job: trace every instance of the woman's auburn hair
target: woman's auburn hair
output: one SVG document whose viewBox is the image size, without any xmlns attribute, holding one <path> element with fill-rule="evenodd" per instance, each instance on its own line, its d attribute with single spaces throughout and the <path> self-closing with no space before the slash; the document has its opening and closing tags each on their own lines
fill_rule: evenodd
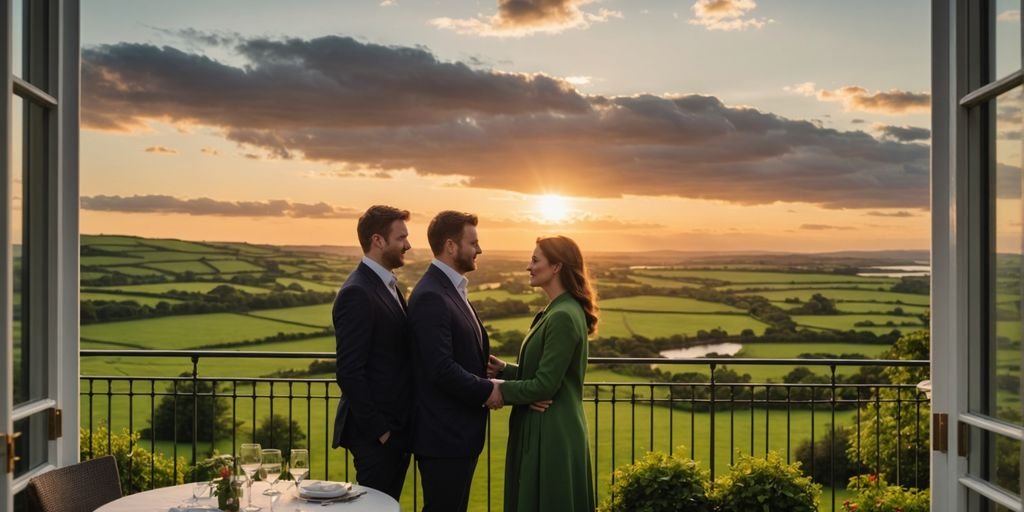
<svg viewBox="0 0 1024 512">
<path fill-rule="evenodd" d="M 599 321 L 599 309 L 597 305 L 597 294 L 592 284 L 592 280 L 578 245 L 570 238 L 563 236 L 547 236 L 538 238 L 536 243 L 550 264 L 562 264 L 559 274 L 559 279 L 565 290 L 573 296 L 581 305 L 585 314 L 588 331 L 588 335 L 596 334 Z"/>
</svg>

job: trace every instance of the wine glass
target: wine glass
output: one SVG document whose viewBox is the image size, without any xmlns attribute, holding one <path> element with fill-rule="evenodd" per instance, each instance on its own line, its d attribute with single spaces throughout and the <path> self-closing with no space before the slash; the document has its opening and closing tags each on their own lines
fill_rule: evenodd
<svg viewBox="0 0 1024 512">
<path fill-rule="evenodd" d="M 262 465 L 262 450 L 260 444 L 256 443 L 246 443 L 241 445 L 239 456 L 239 460 L 240 466 L 245 473 L 248 481 L 247 484 L 249 491 L 248 504 L 243 510 L 247 512 L 255 512 L 261 510 L 261 507 L 252 505 L 252 489 L 253 479 L 255 475 L 260 469 Z"/>
<path fill-rule="evenodd" d="M 309 476 L 310 466 L 309 453 L 308 449 L 292 449 L 290 452 L 290 460 L 289 471 L 295 482 L 296 489 L 298 489 L 302 480 Z"/>
<path fill-rule="evenodd" d="M 262 473 L 265 477 L 266 481 L 270 483 L 270 488 L 264 491 L 263 494 L 269 496 L 281 495 L 280 491 L 276 490 L 275 486 L 282 472 L 282 455 L 280 449 L 262 449 Z"/>
</svg>

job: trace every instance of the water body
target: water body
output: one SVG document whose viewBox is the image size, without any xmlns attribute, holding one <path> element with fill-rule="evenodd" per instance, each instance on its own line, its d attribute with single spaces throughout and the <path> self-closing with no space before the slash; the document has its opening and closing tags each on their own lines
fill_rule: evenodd
<svg viewBox="0 0 1024 512">
<path fill-rule="evenodd" d="M 693 346 L 685 348 L 662 351 L 660 354 L 664 357 L 670 359 L 684 359 L 705 357 L 709 354 L 714 353 L 721 355 L 735 356 L 742 348 L 742 344 L 736 343 L 717 343 L 715 344 L 709 344 Z"/>
<path fill-rule="evenodd" d="M 901 277 L 924 276 L 930 275 L 930 265 L 907 265 L 905 266 L 882 266 L 868 267 L 873 271 L 858 273 L 857 275 L 863 277 Z"/>
</svg>

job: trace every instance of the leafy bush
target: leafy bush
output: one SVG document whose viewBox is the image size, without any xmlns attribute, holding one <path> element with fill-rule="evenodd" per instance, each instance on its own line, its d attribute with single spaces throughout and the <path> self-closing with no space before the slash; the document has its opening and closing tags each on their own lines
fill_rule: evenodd
<svg viewBox="0 0 1024 512">
<path fill-rule="evenodd" d="M 851 460 L 846 450 L 854 433 L 852 429 L 845 427 L 836 427 L 834 440 L 831 428 L 827 426 L 824 437 L 814 442 L 812 451 L 812 441 L 807 439 L 797 446 L 794 452 L 794 457 L 816 482 L 827 485 L 831 483 L 833 476 L 836 483 L 846 481 L 855 475 L 869 470 Z"/>
<path fill-rule="evenodd" d="M 698 463 L 682 456 L 680 451 L 673 455 L 652 451 L 633 464 L 627 465 L 615 471 L 615 482 L 611 490 L 611 495 L 600 507 L 601 512 L 667 512 L 681 510 L 700 512 L 708 512 L 712 510 L 707 494 L 707 472 L 699 468 Z"/>
<path fill-rule="evenodd" d="M 801 472 L 799 463 L 787 464 L 777 452 L 771 452 L 764 458 L 741 455 L 736 463 L 731 466 L 729 473 L 721 476 L 714 481 L 711 496 L 719 512 L 781 511 L 792 512 L 809 512 L 817 510 L 817 503 L 820 492 L 820 485 L 814 483 Z"/>
<path fill-rule="evenodd" d="M 89 431 L 83 428 L 80 429 L 80 459 L 85 460 L 110 454 L 116 457 L 122 488 L 125 493 L 136 491 L 183 484 L 186 471 L 186 460 L 182 457 L 178 458 L 176 472 L 173 460 L 160 453 L 151 453 L 139 445 L 140 433 L 130 432 L 126 429 L 119 433 L 108 432 L 107 426 L 96 427 L 90 436 Z"/>
<path fill-rule="evenodd" d="M 888 485 L 881 476 L 869 475 L 861 475 L 850 478 L 849 489 L 857 489 L 857 497 L 843 501 L 843 511 L 855 512 L 928 512 L 930 508 L 930 499 L 928 490 L 906 489 L 898 485 Z"/>
<path fill-rule="evenodd" d="M 157 440 L 176 440 L 180 442 L 191 442 L 193 434 L 193 419 L 195 412 L 193 405 L 193 381 L 182 381 L 172 388 L 174 395 L 164 395 L 155 408 L 153 423 L 154 428 L 147 429 L 143 432 L 144 436 L 154 435 Z M 198 413 L 196 441 L 212 441 L 215 433 L 231 432 L 232 423 L 230 404 L 225 397 L 213 397 L 214 384 L 208 381 L 198 380 L 195 386 L 196 399 Z M 179 376 L 190 377 L 191 373 L 185 372 Z"/>
</svg>

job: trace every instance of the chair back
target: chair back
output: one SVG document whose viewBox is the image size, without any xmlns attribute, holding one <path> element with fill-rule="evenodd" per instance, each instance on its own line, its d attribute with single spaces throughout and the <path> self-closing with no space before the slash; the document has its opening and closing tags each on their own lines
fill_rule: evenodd
<svg viewBox="0 0 1024 512">
<path fill-rule="evenodd" d="M 93 512 L 100 507 L 121 497 L 122 493 L 116 459 L 110 455 L 105 456 L 49 471 L 30 480 L 28 487 L 29 499 L 32 509 L 41 512 Z"/>
</svg>

